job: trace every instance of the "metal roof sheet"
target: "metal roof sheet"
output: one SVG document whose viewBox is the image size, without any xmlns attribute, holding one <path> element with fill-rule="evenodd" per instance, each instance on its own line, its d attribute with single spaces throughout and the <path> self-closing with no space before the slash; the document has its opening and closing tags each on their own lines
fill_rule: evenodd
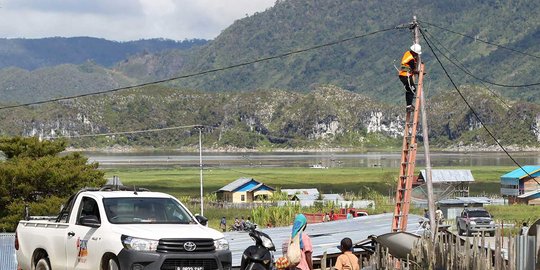
<svg viewBox="0 0 540 270">
<path fill-rule="evenodd" d="M 540 166 L 526 165 L 527 166 L 522 166 L 522 168 L 518 168 L 500 177 L 503 178 L 515 178 L 520 179 L 525 177 L 529 174 L 534 177 L 536 177 L 540 176 Z"/>
<path fill-rule="evenodd" d="M 340 252 L 337 248 L 342 238 L 347 237 L 351 238 L 354 243 L 367 239 L 371 235 L 379 235 L 387 233 L 391 231 L 391 225 L 393 214 L 388 213 L 386 214 L 372 215 L 363 217 L 359 217 L 347 220 L 341 220 L 307 225 L 306 230 L 312 241 L 314 257 L 321 256 L 325 251 L 330 254 L 334 254 Z M 235 267 L 240 265 L 241 257 L 243 251 L 254 243 L 247 232 L 226 232 L 225 236 L 229 243 L 232 252 L 233 266 Z M 261 231 L 269 235 L 272 239 L 276 247 L 275 258 L 282 257 L 282 244 L 289 239 L 292 226 L 280 227 L 261 229 Z M 419 227 L 419 222 L 422 218 L 416 215 L 409 215 L 408 232 L 416 232 Z"/>
<path fill-rule="evenodd" d="M 540 193 L 540 189 L 536 190 L 535 190 L 527 192 L 518 196 L 518 198 L 526 198 L 537 194 Z"/>
<path fill-rule="evenodd" d="M 300 201 L 312 201 L 317 200 L 319 196 L 318 195 L 308 194 L 297 194 L 293 196 L 295 197 Z"/>
<path fill-rule="evenodd" d="M 14 245 L 15 233 L 0 233 L 0 269 L 15 270 L 17 267 Z"/>
<path fill-rule="evenodd" d="M 261 190 L 270 190 L 274 191 L 275 190 L 274 188 L 267 185 L 263 183 L 259 183 L 259 184 L 253 187 L 248 190 L 245 190 L 250 192 L 252 191 Z"/>
<path fill-rule="evenodd" d="M 474 178 L 470 170 L 460 170 L 440 169 L 432 170 L 432 182 L 435 183 L 460 182 L 474 182 Z M 421 170 L 419 175 L 419 179 L 426 179 L 426 170 Z"/>
<path fill-rule="evenodd" d="M 455 198 L 463 201 L 466 203 L 476 203 L 487 204 L 491 204 L 491 199 L 490 199 L 486 197 L 457 197 Z"/>
<path fill-rule="evenodd" d="M 345 199 L 339 194 L 322 194 L 322 197 L 324 201 L 342 201 Z"/>
<path fill-rule="evenodd" d="M 319 195 L 319 191 L 315 188 L 310 188 L 306 189 L 282 189 L 281 191 L 286 193 L 289 195 L 303 194 L 306 195 Z"/>
<path fill-rule="evenodd" d="M 231 192 L 235 190 L 245 184 L 251 182 L 249 181 L 254 181 L 258 183 L 261 183 L 252 178 L 240 178 L 236 180 L 219 189 L 218 191 L 224 191 Z"/>
</svg>

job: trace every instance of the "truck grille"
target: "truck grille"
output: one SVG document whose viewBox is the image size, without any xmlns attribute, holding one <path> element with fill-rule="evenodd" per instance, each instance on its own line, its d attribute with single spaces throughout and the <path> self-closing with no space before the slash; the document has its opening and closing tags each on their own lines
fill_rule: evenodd
<svg viewBox="0 0 540 270">
<path fill-rule="evenodd" d="M 489 225 L 491 220 L 489 219 L 477 219 L 473 220 L 475 221 L 477 225 Z"/>
<path fill-rule="evenodd" d="M 157 249 L 157 252 L 168 253 L 174 253 L 195 252 L 203 252 L 214 251 L 215 249 L 214 243 L 213 239 L 160 239 Z M 185 243 L 194 243 L 196 246 L 194 250 L 186 250 L 184 246 Z"/>
<path fill-rule="evenodd" d="M 166 259 L 162 265 L 160 270 L 175 270 L 184 267 L 204 267 L 205 270 L 208 269 L 219 269 L 217 261 L 213 259 Z"/>
</svg>

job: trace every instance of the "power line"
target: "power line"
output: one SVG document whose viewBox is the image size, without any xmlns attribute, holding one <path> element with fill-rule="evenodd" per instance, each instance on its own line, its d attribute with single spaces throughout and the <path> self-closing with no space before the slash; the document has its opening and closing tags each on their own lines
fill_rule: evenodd
<svg viewBox="0 0 540 270">
<path fill-rule="evenodd" d="M 510 85 L 497 83 L 485 80 L 473 74 L 460 63 L 462 65 L 461 66 L 457 64 L 447 56 L 438 49 L 436 48 L 441 54 L 453 64 L 461 70 L 466 74 L 484 83 L 485 83 L 501 87 L 512 88 L 522 88 L 540 85 L 540 82 L 536 83 L 525 84 L 519 85 Z M 425 31 L 424 33 L 428 35 L 432 38 L 436 40 L 430 33 Z M 451 52 L 446 48 L 444 47 L 440 41 L 437 41 L 440 45 L 448 51 Z"/>
<path fill-rule="evenodd" d="M 457 63 L 456 63 L 445 54 L 437 47 L 435 47 L 439 52 L 442 56 L 443 56 L 449 61 L 456 66 L 461 70 L 470 76 L 467 68 L 456 58 L 455 59 Z M 511 108 L 501 96 L 500 96 L 487 86 L 484 82 L 480 80 L 480 83 L 491 93 L 509 109 Z M 424 34 L 428 35 L 425 37 L 429 40 L 433 39 L 434 40 L 444 49 L 451 54 L 452 52 L 447 48 L 438 40 L 432 35 L 428 31 L 424 31 Z"/>
<path fill-rule="evenodd" d="M 314 50 L 335 45 L 384 32 L 397 29 L 396 27 L 392 27 L 363 34 L 315 46 L 296 50 L 273 56 L 265 57 L 250 61 L 219 68 L 211 69 L 204 71 L 198 72 L 176 77 L 144 83 L 136 85 L 128 86 L 95 92 L 70 96 L 51 99 L 14 105 L 0 107 L 0 110 L 36 105 L 53 102 L 78 98 L 103 94 L 110 93 L 147 86 L 154 85 L 186 78 L 194 77 L 231 69 L 254 64 L 284 57 Z"/>
<path fill-rule="evenodd" d="M 487 41 L 461 33 L 451 30 L 435 24 L 429 22 L 418 20 L 420 22 L 440 29 L 446 31 L 469 38 L 470 39 L 494 46 L 508 50 L 521 54 L 540 59 L 540 56 L 539 56 L 524 52 L 508 47 L 498 44 Z"/>
<path fill-rule="evenodd" d="M 523 168 L 510 154 L 487 127 L 479 116 L 469 103 L 465 97 L 461 92 L 457 86 L 440 60 L 438 56 L 428 40 L 424 35 L 424 31 L 420 29 L 420 33 L 421 33 L 423 38 L 426 42 L 436 59 L 439 64 L 450 81 L 455 89 L 476 118 L 482 126 L 490 136 L 496 143 L 514 163 L 524 172 L 540 186 L 540 183 Z"/>
<path fill-rule="evenodd" d="M 114 135 L 135 134 L 153 132 L 168 130 L 173 130 L 190 128 L 203 127 L 202 125 L 186 125 L 184 126 L 180 126 L 161 128 L 142 130 L 127 131 L 119 132 L 102 133 L 96 134 L 71 135 L 63 136 L 50 136 L 44 137 L 44 139 L 48 139 L 69 138 L 82 138 L 89 137 L 110 136 Z"/>
</svg>

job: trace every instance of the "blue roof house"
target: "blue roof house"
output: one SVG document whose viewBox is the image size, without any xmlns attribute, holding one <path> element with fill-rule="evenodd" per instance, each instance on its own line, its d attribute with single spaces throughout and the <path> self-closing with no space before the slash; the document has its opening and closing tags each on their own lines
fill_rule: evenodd
<svg viewBox="0 0 540 270">
<path fill-rule="evenodd" d="M 501 195 L 508 198 L 510 204 L 520 203 L 540 205 L 540 166 L 531 166 L 529 165 L 518 168 L 500 177 L 501 189 Z"/>
<path fill-rule="evenodd" d="M 247 203 L 257 201 L 262 201 L 266 200 L 273 195 L 275 189 L 252 178 L 240 178 L 236 180 L 223 187 L 217 191 L 218 198 L 223 201 L 231 202 L 236 203 Z"/>
</svg>

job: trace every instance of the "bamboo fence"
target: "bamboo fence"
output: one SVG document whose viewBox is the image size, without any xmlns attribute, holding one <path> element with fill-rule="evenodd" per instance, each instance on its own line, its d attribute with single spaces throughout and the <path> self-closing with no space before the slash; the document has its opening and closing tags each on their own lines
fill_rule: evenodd
<svg viewBox="0 0 540 270">
<path fill-rule="evenodd" d="M 450 233 L 445 233 L 441 234 L 437 237 L 437 241 L 432 241 L 428 238 L 422 237 L 417 243 L 413 249 L 408 259 L 404 260 L 397 260 L 389 253 L 387 249 L 378 245 L 375 253 L 368 258 L 360 258 L 362 269 L 368 269 L 372 270 L 387 269 L 422 270 L 426 269 L 433 270 L 516 270 L 520 259 L 523 259 L 524 254 L 518 254 L 521 250 L 516 248 L 516 244 L 520 236 L 502 237 L 500 230 L 497 229 L 494 246 L 489 244 L 484 236 L 480 236 L 461 238 Z"/>
</svg>

